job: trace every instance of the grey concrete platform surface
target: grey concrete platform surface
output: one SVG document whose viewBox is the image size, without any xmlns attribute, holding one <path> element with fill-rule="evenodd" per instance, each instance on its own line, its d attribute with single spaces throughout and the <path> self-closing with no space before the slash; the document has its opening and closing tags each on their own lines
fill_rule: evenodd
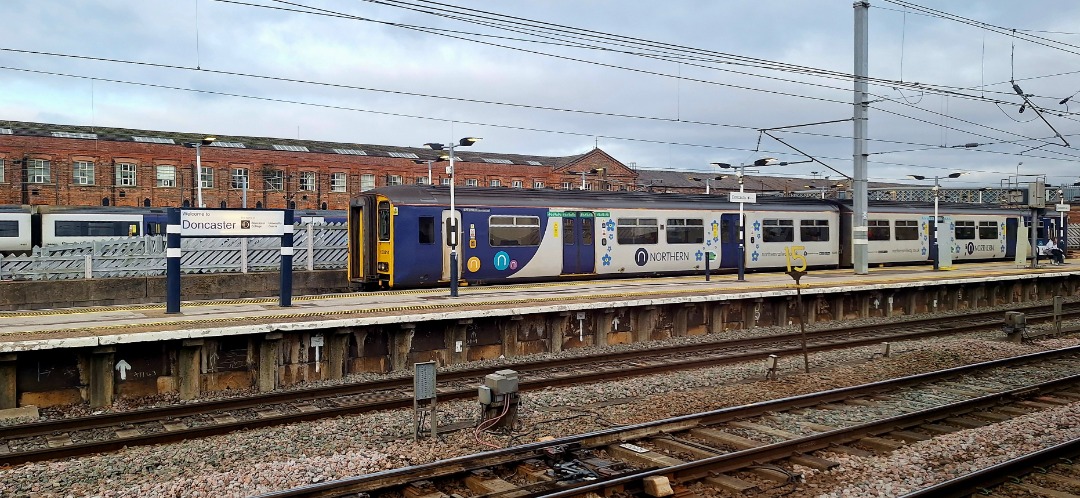
<svg viewBox="0 0 1080 498">
<path fill-rule="evenodd" d="M 591 310 L 618 307 L 634 307 L 792 296 L 796 293 L 793 278 L 781 273 L 749 273 L 741 283 L 735 275 L 694 276 L 461 287 L 459 297 L 450 297 L 446 288 L 294 297 L 293 307 L 279 307 L 277 297 L 184 303 L 179 314 L 166 314 L 164 304 L 0 312 L 0 353 L 62 348 L 79 348 L 164 340 L 195 339 L 239 335 L 443 320 L 449 320 Z M 931 266 L 871 268 L 868 275 L 855 275 L 851 269 L 812 270 L 802 278 L 802 295 L 862 292 L 873 289 L 901 289 L 931 285 L 967 285 L 983 282 L 1020 281 L 1044 278 L 1074 278 L 1080 274 L 1080 265 L 1046 266 L 1034 269 L 1009 262 L 959 265 L 953 269 L 935 272 Z"/>
</svg>

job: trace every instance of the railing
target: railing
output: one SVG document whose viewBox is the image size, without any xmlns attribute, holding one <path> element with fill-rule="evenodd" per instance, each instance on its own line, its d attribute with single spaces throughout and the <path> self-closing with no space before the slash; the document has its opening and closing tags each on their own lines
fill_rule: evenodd
<svg viewBox="0 0 1080 498">
<path fill-rule="evenodd" d="M 122 238 L 75 244 L 35 247 L 29 256 L 0 256 L 0 280 L 51 280 L 153 276 L 164 275 L 166 267 L 164 236 L 151 237 Z M 280 269 L 280 237 L 261 237 L 257 238 L 182 238 L 181 269 L 183 273 L 210 273 L 276 271 Z M 344 224 L 298 225 L 294 237 L 293 268 L 297 270 L 344 269 L 346 265 L 347 243 L 347 231 Z"/>
</svg>

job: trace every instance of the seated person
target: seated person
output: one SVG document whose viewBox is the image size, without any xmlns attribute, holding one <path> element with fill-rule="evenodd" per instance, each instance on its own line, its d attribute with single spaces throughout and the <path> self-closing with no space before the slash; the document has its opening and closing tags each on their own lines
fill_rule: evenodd
<svg viewBox="0 0 1080 498">
<path fill-rule="evenodd" d="M 1054 264 L 1064 264 L 1064 253 L 1056 245 L 1053 239 L 1049 239 L 1042 249 L 1042 254 L 1049 256 Z"/>
</svg>

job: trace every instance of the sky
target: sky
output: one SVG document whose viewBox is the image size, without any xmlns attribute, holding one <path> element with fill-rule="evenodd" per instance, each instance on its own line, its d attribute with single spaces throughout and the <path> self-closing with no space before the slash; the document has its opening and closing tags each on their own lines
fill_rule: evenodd
<svg viewBox="0 0 1080 498">
<path fill-rule="evenodd" d="M 792 164 L 761 167 L 760 175 L 841 179 L 853 176 L 854 11 L 851 0 L 517 0 L 513 2 L 388 0 L 4 0 L 5 29 L 0 30 L 0 119 L 76 125 L 405 146 L 482 136 L 474 151 L 549 156 L 579 155 L 597 146 L 625 164 L 642 169 L 723 173 L 710 163 L 746 164 L 769 156 Z M 1080 183 L 1080 1 L 869 1 L 869 181 L 919 183 L 906 176 L 942 177 L 946 187 L 995 186 L 1041 178 L 1052 185 Z"/>
</svg>

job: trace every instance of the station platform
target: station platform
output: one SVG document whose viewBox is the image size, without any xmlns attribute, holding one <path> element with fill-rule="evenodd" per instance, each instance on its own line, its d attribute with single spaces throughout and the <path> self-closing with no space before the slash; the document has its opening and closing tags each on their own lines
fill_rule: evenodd
<svg viewBox="0 0 1080 498">
<path fill-rule="evenodd" d="M 618 279 L 459 287 L 459 297 L 450 297 L 448 288 L 293 297 L 291 307 L 281 307 L 277 297 L 183 303 L 179 314 L 166 314 L 164 304 L 133 305 L 47 310 L 0 312 L 0 354 L 61 348 L 82 348 L 159 341 L 209 338 L 280 332 L 297 332 L 410 323 L 587 311 L 617 307 L 626 308 L 765 299 L 796 295 L 793 277 L 780 273 L 747 273 L 743 282 L 733 274 L 713 274 L 707 282 L 704 275 L 673 277 Z M 929 286 L 971 285 L 1052 278 L 1070 280 L 1080 274 L 1080 263 L 1059 266 L 1019 267 L 1013 262 L 962 264 L 936 272 L 930 265 L 873 268 L 865 275 L 856 275 L 852 269 L 809 270 L 801 279 L 800 291 L 804 299 L 819 295 L 919 288 Z"/>
</svg>

